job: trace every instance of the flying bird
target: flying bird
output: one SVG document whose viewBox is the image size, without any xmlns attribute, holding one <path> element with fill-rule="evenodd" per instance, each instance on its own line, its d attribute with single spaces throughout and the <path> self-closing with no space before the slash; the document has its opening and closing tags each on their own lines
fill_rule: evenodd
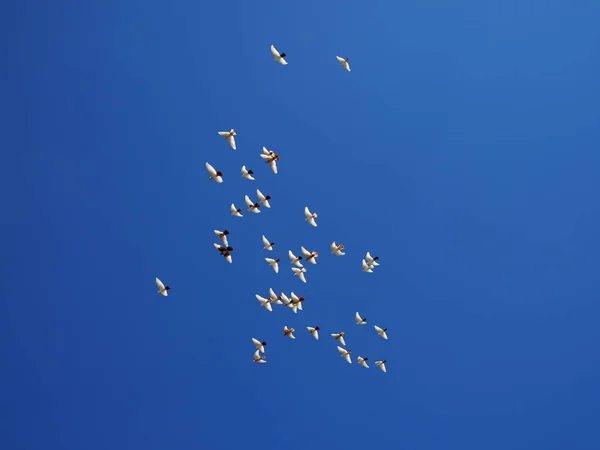
<svg viewBox="0 0 600 450">
<path fill-rule="evenodd" d="M 288 253 L 289 258 L 291 263 L 298 267 L 303 267 L 303 265 L 298 261 L 302 260 L 302 256 L 295 256 L 291 250 L 289 250 Z"/>
<path fill-rule="evenodd" d="M 265 353 L 265 349 L 263 348 L 268 344 L 264 341 L 262 341 L 262 342 L 254 338 L 252 338 L 252 340 L 258 351 L 262 353 Z"/>
<path fill-rule="evenodd" d="M 214 230 L 214 233 L 220 238 L 226 248 L 229 245 L 228 242 L 227 236 L 230 234 L 228 230 L 221 231 L 217 230 Z"/>
<path fill-rule="evenodd" d="M 380 258 L 378 256 L 372 257 L 370 254 L 370 252 L 367 252 L 365 258 L 368 264 L 373 267 L 381 265 L 376 261 Z"/>
<path fill-rule="evenodd" d="M 382 338 L 387 340 L 388 338 L 387 333 L 386 335 L 387 328 L 382 329 L 376 325 L 375 324 L 374 328 L 376 331 Z"/>
<path fill-rule="evenodd" d="M 388 360 L 384 360 L 382 361 L 376 361 L 375 363 L 385 374 L 386 372 L 386 368 L 385 364 L 387 361 Z"/>
<path fill-rule="evenodd" d="M 318 252 L 314 251 L 310 252 L 302 246 L 301 247 L 301 251 L 304 256 L 305 260 L 310 262 L 313 264 L 317 264 L 316 259 L 319 255 Z"/>
<path fill-rule="evenodd" d="M 316 213 L 311 213 L 309 209 L 305 206 L 304 212 L 305 218 L 306 221 L 310 224 L 315 227 L 317 227 L 317 222 L 316 224 L 315 220 L 318 216 L 318 214 Z"/>
<path fill-rule="evenodd" d="M 273 269 L 275 273 L 278 273 L 279 268 L 278 264 L 280 261 L 280 259 L 279 258 L 275 259 L 269 258 L 264 258 Z"/>
<path fill-rule="evenodd" d="M 265 162 L 269 164 L 273 172 L 276 174 L 278 173 L 277 161 L 280 159 L 279 155 L 273 151 L 270 151 L 263 147 L 261 157 Z"/>
<path fill-rule="evenodd" d="M 206 168 L 210 175 L 209 180 L 214 180 L 218 183 L 222 183 L 223 181 L 223 173 L 220 171 L 215 170 L 213 166 L 206 162 L 205 164 Z"/>
<path fill-rule="evenodd" d="M 257 189 L 257 195 L 259 199 L 259 200 L 266 208 L 270 208 L 271 207 L 268 200 L 272 199 L 270 195 L 264 196 L 261 191 Z"/>
<path fill-rule="evenodd" d="M 305 283 L 307 282 L 304 274 L 305 274 L 307 270 L 303 267 L 302 268 L 292 267 L 291 269 L 294 273 L 294 275 L 298 277 L 301 281 Z"/>
<path fill-rule="evenodd" d="M 252 362 L 259 363 L 266 363 L 266 355 L 260 355 L 259 350 L 256 350 L 254 354 L 254 361 Z"/>
<path fill-rule="evenodd" d="M 248 195 L 245 195 L 245 202 L 248 207 L 248 212 L 252 212 L 257 214 L 261 212 L 260 209 L 261 206 L 260 203 L 253 203 L 250 199 Z"/>
<path fill-rule="evenodd" d="M 339 333 L 333 333 L 330 335 L 342 345 L 343 346 L 347 346 L 343 337 L 346 334 L 343 331 Z"/>
<path fill-rule="evenodd" d="M 271 251 L 273 250 L 273 246 L 276 244 L 274 242 L 270 242 L 265 236 L 266 235 L 262 235 L 262 241 L 265 249 Z"/>
<path fill-rule="evenodd" d="M 368 323 L 366 318 L 361 318 L 361 317 L 357 311 L 355 315 L 356 323 L 360 325 Z"/>
<path fill-rule="evenodd" d="M 236 217 L 243 217 L 242 213 L 241 215 L 242 209 L 240 208 L 236 208 L 236 207 L 233 202 L 230 207 L 231 215 L 235 216 Z"/>
<path fill-rule="evenodd" d="M 255 173 L 251 170 L 247 170 L 245 165 L 243 165 L 241 169 L 241 177 L 250 180 L 254 181 L 255 179 L 255 178 L 251 176 Z"/>
<path fill-rule="evenodd" d="M 351 350 L 347 350 L 339 346 L 337 346 L 338 351 L 340 352 L 342 357 L 349 363 L 351 364 L 352 363 L 350 355 L 352 352 Z"/>
<path fill-rule="evenodd" d="M 295 329 L 293 328 L 289 328 L 286 326 L 285 325 L 283 330 L 284 334 L 284 335 L 292 339 L 295 339 L 295 337 L 293 334 L 294 331 L 295 333 Z"/>
<path fill-rule="evenodd" d="M 231 253 L 234 249 L 230 246 L 224 247 L 226 246 L 219 245 L 215 243 L 214 246 L 227 261 L 227 262 L 232 263 L 232 260 Z"/>
<path fill-rule="evenodd" d="M 261 296 L 257 294 L 255 294 L 256 299 L 260 302 L 261 306 L 265 308 L 267 311 L 272 312 L 271 299 L 266 299 Z"/>
<path fill-rule="evenodd" d="M 279 53 L 277 49 L 272 44 L 271 46 L 271 52 L 274 57 L 275 61 L 282 65 L 286 65 L 288 64 L 286 60 L 284 58 L 287 56 L 286 53 Z"/>
<path fill-rule="evenodd" d="M 336 56 L 337 59 L 345 69 L 349 72 L 351 71 L 349 63 L 349 58 L 347 58 L 345 59 L 338 56 Z"/>
<path fill-rule="evenodd" d="M 373 273 L 373 266 L 368 265 L 365 260 L 366 259 L 362 259 L 362 270 L 367 273 Z"/>
<path fill-rule="evenodd" d="M 171 288 L 169 285 L 165 286 L 161 280 L 157 277 L 156 276 L 155 281 L 156 285 L 158 288 L 157 294 L 161 294 L 163 296 L 168 296 L 168 292 Z"/>
<path fill-rule="evenodd" d="M 369 367 L 366 362 L 369 359 L 367 358 L 363 358 L 360 356 L 357 357 L 357 362 L 362 366 L 366 368 L 370 368 Z"/>
<path fill-rule="evenodd" d="M 330 246 L 330 247 L 332 251 L 331 253 L 337 256 L 341 256 L 345 255 L 345 253 L 341 251 L 344 249 L 344 245 L 342 244 L 338 245 L 337 246 L 335 241 L 334 240 Z"/>
<path fill-rule="evenodd" d="M 317 340 L 319 339 L 319 335 L 318 332 L 320 329 L 320 327 L 318 326 L 314 327 L 306 326 L 307 329 L 313 337 Z"/>
<path fill-rule="evenodd" d="M 218 132 L 218 134 L 225 138 L 229 143 L 232 148 L 232 149 L 236 150 L 236 145 L 234 136 L 238 133 L 233 129 L 232 128 L 229 132 L 225 131 Z"/>
</svg>

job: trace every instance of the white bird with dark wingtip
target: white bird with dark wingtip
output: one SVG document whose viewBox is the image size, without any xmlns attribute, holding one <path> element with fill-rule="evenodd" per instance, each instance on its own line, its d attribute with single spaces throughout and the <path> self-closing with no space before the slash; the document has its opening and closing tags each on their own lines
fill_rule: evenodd
<svg viewBox="0 0 600 450">
<path fill-rule="evenodd" d="M 244 164 L 241 169 L 241 177 L 253 181 L 255 180 L 255 178 L 251 176 L 255 173 L 251 170 L 248 170 Z"/>
<path fill-rule="evenodd" d="M 254 338 L 252 338 L 252 340 L 258 351 L 262 353 L 265 353 L 265 349 L 263 348 L 267 345 L 266 341 L 262 341 L 262 342 Z"/>
<path fill-rule="evenodd" d="M 279 264 L 280 260 L 279 258 L 275 259 L 269 258 L 264 258 L 273 269 L 275 273 L 278 273 L 279 268 L 278 266 L 278 262 Z"/>
<path fill-rule="evenodd" d="M 360 325 L 368 323 L 366 318 L 361 318 L 361 317 L 357 311 L 355 315 L 356 323 Z"/>
<path fill-rule="evenodd" d="M 214 246 L 226 260 L 227 262 L 232 263 L 232 260 L 231 253 L 234 249 L 230 246 L 227 246 L 227 247 L 214 243 Z"/>
<path fill-rule="evenodd" d="M 340 352 L 342 357 L 349 363 L 351 364 L 352 363 L 350 355 L 352 352 L 351 350 L 347 350 L 339 346 L 337 346 L 338 351 Z"/>
<path fill-rule="evenodd" d="M 381 265 L 376 261 L 380 258 L 378 256 L 372 257 L 370 254 L 370 252 L 367 252 L 365 256 L 366 261 L 371 267 L 375 267 Z"/>
<path fill-rule="evenodd" d="M 301 259 L 302 261 L 302 256 L 295 256 L 291 250 L 289 250 L 288 253 L 289 258 L 291 263 L 298 267 L 303 267 L 303 266 L 300 262 Z"/>
<path fill-rule="evenodd" d="M 219 230 L 213 230 L 215 234 L 220 238 L 226 248 L 229 245 L 228 242 L 227 236 L 230 234 L 228 230 L 221 231 Z"/>
<path fill-rule="evenodd" d="M 205 166 L 210 175 L 209 180 L 214 180 L 218 183 L 222 183 L 223 181 L 223 174 L 221 171 L 215 170 L 213 166 L 207 162 L 206 161 Z"/>
<path fill-rule="evenodd" d="M 370 368 L 369 367 L 366 362 L 369 359 L 367 358 L 363 358 L 360 356 L 357 357 L 357 362 L 362 366 L 366 368 Z"/>
<path fill-rule="evenodd" d="M 271 198 L 271 196 L 269 195 L 264 196 L 261 191 L 257 189 L 257 195 L 259 199 L 259 200 L 266 208 L 270 208 L 271 207 L 269 201 Z"/>
<path fill-rule="evenodd" d="M 236 150 L 236 145 L 234 136 L 238 133 L 233 129 L 232 128 L 229 132 L 225 131 L 218 132 L 218 134 L 225 138 L 229 143 L 232 148 L 232 149 Z"/>
<path fill-rule="evenodd" d="M 301 252 L 303 253 L 304 257 L 305 260 L 308 261 L 313 264 L 317 264 L 316 258 L 319 256 L 318 252 L 314 251 L 310 252 L 305 248 L 301 245 Z"/>
<path fill-rule="evenodd" d="M 386 370 L 385 362 L 386 364 L 387 360 L 382 360 L 384 361 L 376 361 L 375 363 L 384 373 L 388 372 Z"/>
<path fill-rule="evenodd" d="M 269 251 L 272 251 L 275 244 L 275 242 L 271 242 L 264 236 L 266 235 L 262 235 L 262 242 L 264 246 L 264 250 L 265 249 Z"/>
<path fill-rule="evenodd" d="M 272 312 L 271 299 L 267 299 L 257 294 L 255 294 L 256 299 L 260 302 L 261 306 L 265 308 L 267 311 Z"/>
<path fill-rule="evenodd" d="M 319 335 L 318 332 L 320 329 L 320 327 L 318 326 L 314 327 L 306 326 L 307 329 L 313 337 L 317 340 L 319 339 Z"/>
<path fill-rule="evenodd" d="M 261 206 L 260 203 L 253 203 L 247 194 L 246 196 L 245 194 L 245 202 L 248 207 L 248 212 L 252 212 L 257 214 L 261 212 L 260 209 Z"/>
<path fill-rule="evenodd" d="M 365 260 L 366 259 L 362 259 L 362 270 L 367 273 L 373 273 L 372 266 L 368 265 Z"/>
<path fill-rule="evenodd" d="M 305 206 L 304 210 L 305 220 L 310 224 L 315 227 L 317 227 L 317 224 L 315 220 L 318 216 L 318 214 L 316 213 L 311 213 L 311 212 L 307 206 Z"/>
<path fill-rule="evenodd" d="M 233 202 L 230 207 L 231 215 L 237 217 L 243 217 L 242 213 L 241 215 L 242 209 L 240 208 L 236 208 L 236 207 Z"/>
<path fill-rule="evenodd" d="M 289 302 L 286 306 L 290 307 L 293 311 L 295 313 L 297 313 L 297 309 L 302 310 L 302 304 L 305 300 L 306 299 L 302 296 L 298 297 L 294 292 L 291 292 L 291 298 Z"/>
<path fill-rule="evenodd" d="M 307 282 L 304 274 L 307 272 L 306 268 L 302 267 L 303 268 L 292 267 L 291 269 L 294 273 L 294 275 L 298 277 L 301 281 L 305 283 Z"/>
<path fill-rule="evenodd" d="M 330 335 L 341 344 L 341 345 L 346 346 L 346 344 L 343 336 L 346 334 L 343 331 L 339 333 L 333 333 Z"/>
<path fill-rule="evenodd" d="M 274 57 L 275 61 L 282 65 L 286 65 L 288 64 L 286 60 L 284 58 L 287 56 L 286 53 L 279 53 L 277 49 L 272 44 L 270 48 L 271 52 Z"/>
<path fill-rule="evenodd" d="M 386 335 L 387 328 L 381 328 L 376 325 L 375 324 L 374 328 L 376 331 L 382 338 L 387 340 L 388 338 L 387 333 Z"/>
<path fill-rule="evenodd" d="M 295 333 L 295 329 L 293 328 L 289 328 L 286 326 L 284 326 L 283 331 L 285 336 L 286 336 L 292 339 L 295 339 L 295 337 L 293 334 L 294 331 Z"/>
<path fill-rule="evenodd" d="M 254 354 L 254 361 L 252 362 L 259 363 L 266 363 L 266 355 L 260 355 L 259 350 L 256 350 Z"/>
<path fill-rule="evenodd" d="M 337 256 L 341 256 L 345 255 L 345 253 L 341 251 L 344 249 L 344 245 L 342 244 L 338 245 L 337 246 L 335 241 L 334 240 L 330 246 L 330 247 L 332 251 L 331 253 Z"/>
<path fill-rule="evenodd" d="M 269 290 L 269 298 L 271 302 L 272 303 L 280 305 L 284 303 L 283 302 L 281 296 L 277 296 L 273 289 L 271 287 Z"/>
<path fill-rule="evenodd" d="M 161 294 L 163 296 L 168 296 L 168 292 L 171 288 L 169 285 L 165 286 L 161 280 L 157 277 L 156 276 L 155 281 L 156 285 L 158 288 L 157 294 Z"/>
<path fill-rule="evenodd" d="M 349 63 L 349 58 L 345 58 L 345 59 L 338 56 L 336 56 L 336 58 L 345 69 L 349 72 L 351 71 Z"/>
<path fill-rule="evenodd" d="M 277 161 L 280 159 L 279 155 L 273 151 L 267 150 L 266 147 L 263 147 L 261 157 L 265 162 L 269 164 L 273 172 L 276 174 L 278 173 Z"/>
</svg>

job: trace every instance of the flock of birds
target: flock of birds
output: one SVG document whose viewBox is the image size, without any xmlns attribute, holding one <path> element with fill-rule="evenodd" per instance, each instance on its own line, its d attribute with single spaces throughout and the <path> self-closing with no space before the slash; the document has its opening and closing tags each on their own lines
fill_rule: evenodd
<svg viewBox="0 0 600 450">
<path fill-rule="evenodd" d="M 258 294 L 254 295 L 262 307 L 271 313 L 273 304 L 289 307 L 295 313 L 302 308 L 305 298 L 292 292 L 289 297 L 282 292 L 279 296 L 270 288 L 268 297 L 263 297 Z M 289 249 L 288 254 L 291 265 L 291 270 L 303 283 L 307 283 L 306 276 L 307 270 L 301 261 L 316 264 L 319 253 L 315 251 L 310 251 L 301 245 L 301 255 L 297 256 Z M 228 263 L 232 263 L 232 253 L 235 249 L 229 245 L 228 238 L 229 230 L 214 230 L 215 235 L 220 239 L 221 244 L 213 243 L 214 247 Z M 257 188 L 257 202 L 252 201 L 247 194 L 244 199 L 247 207 L 247 211 L 256 214 L 261 213 L 261 208 L 272 208 L 269 202 L 271 195 L 265 195 Z M 337 348 L 340 354 L 348 363 L 352 363 L 351 355 L 353 350 L 346 349 L 345 332 L 331 333 L 332 338 L 338 343 Z M 277 163 L 281 157 L 273 151 L 263 147 L 260 156 L 269 166 L 274 174 L 278 174 Z M 253 337 L 252 342 L 256 348 L 253 363 L 266 363 L 266 354 L 265 349 L 267 342 L 259 340 Z M 378 256 L 373 257 L 368 251 L 362 261 L 362 271 L 368 273 L 373 273 L 374 268 L 378 266 Z M 210 179 L 218 183 L 223 183 L 223 172 L 214 168 L 210 163 L 206 161 L 205 166 Z M 229 144 L 232 149 L 236 150 L 236 130 L 232 128 L 228 131 L 222 131 L 218 132 Z M 271 44 L 271 52 L 275 61 L 282 65 L 287 65 L 286 53 L 281 53 Z M 312 213 L 306 205 L 304 211 L 305 221 L 317 228 L 318 213 Z M 344 244 L 338 244 L 334 241 L 330 244 L 331 254 L 338 256 L 344 256 Z M 165 284 L 157 277 L 155 281 L 158 288 L 158 294 L 166 297 L 171 287 Z M 268 258 L 264 260 L 271 266 L 275 273 L 279 273 L 280 258 Z M 254 181 L 254 172 L 243 165 L 241 169 L 241 177 L 249 180 Z M 272 251 L 275 243 L 262 234 L 262 242 L 265 250 Z M 239 218 L 243 217 L 243 210 L 232 203 L 230 207 L 231 215 Z M 319 339 L 320 326 L 306 326 L 307 330 L 315 339 Z M 294 333 L 296 329 L 283 326 L 283 335 L 291 339 L 295 339 Z M 374 329 L 383 339 L 388 340 L 387 329 L 374 325 Z M 365 368 L 369 368 L 368 357 L 356 356 L 357 363 Z M 346 70 L 350 72 L 349 58 L 335 57 Z M 355 317 L 356 325 L 367 325 L 367 319 L 362 317 L 357 311 Z M 376 360 L 375 365 L 385 372 L 387 360 Z"/>
</svg>

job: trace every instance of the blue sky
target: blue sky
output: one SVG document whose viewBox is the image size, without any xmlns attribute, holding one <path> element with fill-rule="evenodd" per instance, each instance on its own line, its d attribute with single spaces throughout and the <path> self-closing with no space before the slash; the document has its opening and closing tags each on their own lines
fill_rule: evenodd
<svg viewBox="0 0 600 450">
<path fill-rule="evenodd" d="M 600 393 L 598 274 L 600 95 L 600 4 L 595 1 L 502 1 L 303 2 L 79 1 L 24 1 L 9 9 L 5 41 L 10 42 L 5 82 L 4 193 L 0 346 L 5 364 L 0 372 L 2 448 L 28 450 L 303 448 L 482 449 L 597 449 Z M 309 266 L 306 286 L 293 277 L 286 260 L 278 276 L 265 264 L 260 235 L 276 241 L 276 257 L 303 246 L 322 253 L 317 266 Z M 352 354 L 387 360 L 388 374 L 343 362 L 329 333 L 345 330 Z M 306 296 L 304 311 L 296 314 L 280 306 L 268 314 L 253 297 L 270 289 Z M 271 210 L 237 219 L 228 215 L 230 202 L 242 206 L 244 193 L 255 197 L 256 188 L 273 197 Z M 212 248 L 214 228 L 230 230 L 235 262 L 229 266 Z M 258 156 L 263 145 L 280 153 L 279 175 L 272 174 Z M 252 337 L 267 340 L 268 364 L 252 364 Z M 381 257 L 381 265 L 372 276 L 361 272 L 360 261 L 367 249 Z M 207 180 L 205 160 L 226 174 L 222 186 Z M 271 44 L 288 54 L 289 66 L 275 65 L 268 49 Z M 302 211 L 305 204 L 319 214 L 318 229 L 305 224 Z M 216 131 L 238 129 L 235 153 Z M 156 295 L 156 275 L 174 288 L 167 299 Z M 332 239 L 346 246 L 347 256 L 337 259 L 327 251 Z M 256 171 L 255 183 L 239 178 L 242 164 Z M 389 341 L 382 341 L 371 328 L 374 323 L 388 327 Z M 352 73 L 343 71 L 334 56 L 351 57 Z M 315 342 L 304 329 L 319 324 L 323 337 Z M 352 317 L 359 310 L 372 325 L 358 328 Z M 283 325 L 297 328 L 296 341 L 283 338 Z"/>
</svg>

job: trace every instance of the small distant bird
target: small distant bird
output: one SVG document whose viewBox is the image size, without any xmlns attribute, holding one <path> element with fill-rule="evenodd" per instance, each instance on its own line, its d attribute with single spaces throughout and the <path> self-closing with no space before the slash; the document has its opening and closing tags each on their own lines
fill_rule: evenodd
<svg viewBox="0 0 600 450">
<path fill-rule="evenodd" d="M 343 331 L 339 333 L 333 333 L 330 335 L 342 345 L 343 346 L 347 346 L 343 337 L 346 334 Z"/>
<path fill-rule="evenodd" d="M 245 165 L 243 165 L 241 169 L 241 173 L 242 173 L 241 177 L 250 180 L 254 181 L 255 179 L 255 178 L 251 176 L 255 173 L 251 170 L 247 170 Z"/>
<path fill-rule="evenodd" d="M 260 203 L 253 203 L 250 199 L 248 195 L 245 195 L 245 202 L 248 207 L 248 211 L 250 212 L 257 213 L 257 214 L 261 212 L 260 209 L 261 206 Z"/>
<path fill-rule="evenodd" d="M 260 302 L 261 306 L 265 308 L 267 311 L 272 312 L 271 300 L 270 299 L 266 299 L 261 296 L 257 294 L 255 294 L 256 299 Z"/>
<path fill-rule="evenodd" d="M 374 328 L 377 332 L 382 338 L 387 340 L 388 338 L 387 333 L 386 335 L 387 328 L 382 329 L 376 325 L 375 324 Z"/>
<path fill-rule="evenodd" d="M 265 148 L 267 147 L 263 147 L 261 157 L 265 162 L 269 164 L 273 172 L 276 174 L 278 173 L 278 169 L 276 161 L 280 159 L 279 155 L 273 151 L 270 151 Z"/>
<path fill-rule="evenodd" d="M 271 52 L 274 57 L 275 61 L 282 65 L 286 65 L 288 64 L 286 60 L 284 58 L 287 56 L 286 53 L 279 53 L 277 49 L 272 45 L 271 46 Z"/>
<path fill-rule="evenodd" d="M 215 247 L 220 253 L 227 261 L 227 262 L 232 263 L 232 260 L 231 253 L 234 249 L 230 246 L 225 247 L 221 245 L 215 244 L 213 244 Z"/>
<path fill-rule="evenodd" d="M 382 361 L 376 361 L 375 363 L 384 373 L 386 372 L 386 368 L 385 364 L 387 361 L 388 360 L 384 360 Z"/>
<path fill-rule="evenodd" d="M 254 354 L 254 361 L 252 362 L 259 363 L 266 363 L 266 355 L 260 355 L 259 350 L 256 350 Z"/>
<path fill-rule="evenodd" d="M 168 296 L 168 290 L 172 289 L 171 288 L 169 285 L 165 286 L 162 281 L 158 278 L 156 276 L 155 280 L 156 286 L 157 286 L 159 290 L 158 289 L 157 293 L 162 295 L 163 296 Z"/>
<path fill-rule="evenodd" d="M 357 362 L 362 366 L 366 368 L 370 368 L 369 367 L 366 362 L 369 359 L 367 358 L 363 358 L 360 356 L 357 357 Z"/>
<path fill-rule="evenodd" d="M 231 212 L 231 216 L 232 215 L 236 217 L 243 217 L 242 213 L 241 215 L 242 209 L 240 208 L 236 208 L 236 207 L 233 202 L 230 207 Z"/>
<path fill-rule="evenodd" d="M 344 249 L 344 245 L 342 244 L 338 245 L 337 246 L 335 241 L 334 240 L 330 246 L 330 247 L 332 251 L 331 253 L 337 256 L 341 256 L 345 255 L 345 253 L 341 251 Z"/>
<path fill-rule="evenodd" d="M 288 253 L 289 258 L 291 263 L 298 267 L 303 267 L 303 265 L 298 261 L 302 260 L 302 256 L 295 256 L 291 250 L 289 250 Z"/>
<path fill-rule="evenodd" d="M 337 59 L 345 69 L 349 72 L 351 71 L 349 63 L 349 58 L 347 58 L 345 59 L 338 56 L 336 56 Z"/>
<path fill-rule="evenodd" d="M 317 264 L 316 258 L 319 256 L 318 252 L 314 251 L 310 252 L 302 246 L 301 247 L 301 251 L 304 256 L 305 260 L 310 262 L 313 264 Z"/>
<path fill-rule="evenodd" d="M 318 216 L 318 214 L 316 213 L 311 213 L 311 212 L 308 207 L 305 206 L 304 212 L 305 218 L 306 221 L 310 224 L 315 227 L 317 227 L 317 222 L 316 224 L 315 220 Z"/>
<path fill-rule="evenodd" d="M 210 175 L 209 180 L 214 180 L 218 183 L 222 183 L 223 181 L 223 173 L 220 171 L 215 170 L 213 166 L 206 162 L 205 164 L 206 168 Z"/>
<path fill-rule="evenodd" d="M 274 242 L 270 242 L 263 234 L 262 237 L 262 241 L 265 249 L 269 251 L 272 251 L 275 244 Z"/>
<path fill-rule="evenodd" d="M 235 138 L 233 137 L 238 134 L 237 133 L 233 128 L 229 132 L 225 131 L 218 132 L 218 134 L 225 138 L 229 143 L 232 148 L 232 149 L 236 150 Z"/>
<path fill-rule="evenodd" d="M 365 258 L 367 262 L 370 266 L 375 267 L 381 265 L 376 261 L 380 258 L 378 256 L 372 257 L 370 254 L 370 252 L 367 252 Z"/>
<path fill-rule="evenodd" d="M 281 298 L 280 297 L 282 296 L 277 296 L 273 289 L 271 287 L 269 290 L 269 297 L 272 303 L 279 304 L 283 304 L 283 302 Z"/>
<path fill-rule="evenodd" d="M 365 260 L 366 259 L 362 259 L 362 270 L 367 273 L 373 273 L 373 269 L 372 271 L 373 266 L 368 265 Z"/>
<path fill-rule="evenodd" d="M 302 304 L 305 300 L 306 299 L 302 296 L 298 297 L 293 291 L 291 294 L 291 298 L 289 302 L 286 306 L 290 307 L 293 311 L 296 314 L 298 309 L 302 310 Z"/>
<path fill-rule="evenodd" d="M 259 200 L 266 208 L 270 208 L 271 207 L 268 200 L 272 199 L 270 195 L 264 196 L 261 191 L 257 189 L 257 195 L 259 199 Z"/>
<path fill-rule="evenodd" d="M 295 337 L 293 334 L 294 331 L 295 333 L 295 329 L 293 328 L 289 328 L 286 326 L 285 325 L 283 330 L 284 334 L 284 335 L 292 339 L 295 339 Z"/>
<path fill-rule="evenodd" d="M 355 317 L 357 324 L 362 325 L 367 323 L 367 319 L 365 318 L 361 318 L 361 317 L 358 312 L 356 312 Z"/>
<path fill-rule="evenodd" d="M 221 231 L 217 230 L 214 230 L 214 232 L 222 241 L 225 247 L 226 247 L 230 244 L 228 244 L 227 236 L 230 234 L 228 230 Z"/>
<path fill-rule="evenodd" d="M 262 352 L 260 353 L 265 353 L 264 347 L 267 345 L 266 341 L 262 341 L 262 342 L 254 338 L 252 338 L 252 340 L 258 351 Z"/>
<path fill-rule="evenodd" d="M 306 326 L 307 329 L 313 337 L 317 340 L 319 339 L 319 335 L 318 332 L 320 329 L 320 327 L 318 326 L 314 327 Z"/>
<path fill-rule="evenodd" d="M 294 273 L 295 276 L 299 276 L 298 277 L 301 281 L 305 283 L 307 282 L 304 274 L 305 274 L 307 270 L 303 267 L 301 268 L 293 267 L 291 268 Z"/>
<path fill-rule="evenodd" d="M 275 273 L 278 273 L 279 268 L 278 266 L 278 262 L 279 264 L 280 260 L 279 258 L 275 259 L 269 258 L 265 258 L 265 259 L 273 269 Z"/>
<path fill-rule="evenodd" d="M 350 355 L 352 352 L 351 350 L 347 350 L 339 346 L 337 348 L 341 355 L 347 362 L 351 364 L 352 363 Z"/>
</svg>

